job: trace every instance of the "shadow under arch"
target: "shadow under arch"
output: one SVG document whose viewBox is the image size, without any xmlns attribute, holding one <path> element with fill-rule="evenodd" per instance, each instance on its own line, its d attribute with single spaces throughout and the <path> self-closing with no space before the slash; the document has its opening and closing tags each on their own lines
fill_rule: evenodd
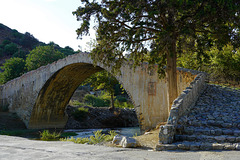
<svg viewBox="0 0 240 160">
<path fill-rule="evenodd" d="M 68 118 L 67 114 L 65 112 L 67 105 L 73 94 L 77 88 L 82 82 L 93 74 L 100 71 L 105 70 L 98 66 L 94 66 L 93 64 L 85 63 L 75 63 L 66 66 L 55 72 L 46 82 L 41 89 L 38 95 L 31 113 L 30 119 L 28 124 L 28 128 L 31 129 L 54 128 L 64 128 L 67 122 Z M 117 76 L 119 83 L 122 83 Z M 127 88 L 124 88 L 128 94 Z"/>
</svg>

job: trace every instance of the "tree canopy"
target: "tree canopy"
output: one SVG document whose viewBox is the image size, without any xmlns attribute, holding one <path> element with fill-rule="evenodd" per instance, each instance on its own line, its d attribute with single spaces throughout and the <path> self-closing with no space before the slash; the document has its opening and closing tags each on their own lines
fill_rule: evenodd
<svg viewBox="0 0 240 160">
<path fill-rule="evenodd" d="M 86 84 L 90 83 L 92 87 L 94 87 L 95 90 L 99 90 L 103 89 L 107 91 L 110 94 L 111 98 L 111 108 L 114 109 L 114 100 L 115 86 L 119 83 L 117 79 L 105 70 L 104 71 L 98 72 L 93 75 L 84 81 L 84 84 Z"/>
<path fill-rule="evenodd" d="M 58 60 L 59 59 L 64 58 L 64 54 L 54 49 L 54 46 L 39 46 L 34 49 L 27 55 L 26 62 L 26 66 L 28 70 L 28 71 L 36 69 L 40 67 L 48 64 Z"/>
<path fill-rule="evenodd" d="M 14 58 L 8 59 L 1 68 L 1 69 L 5 70 L 1 73 L 0 74 L 0 83 L 5 83 L 10 80 L 20 76 L 25 73 L 26 69 L 25 68 L 25 60 L 21 58 L 15 57 Z"/>
<path fill-rule="evenodd" d="M 130 59 L 137 65 L 144 61 L 145 54 L 150 54 L 148 61 L 151 64 L 159 64 L 159 70 L 162 74 L 164 71 L 163 66 L 167 66 L 166 70 L 167 74 L 169 98 L 170 105 L 177 95 L 177 89 L 176 66 L 177 54 L 181 54 L 183 50 L 193 50 L 202 55 L 203 51 L 214 45 L 221 47 L 230 42 L 239 46 L 240 6 L 240 0 L 207 0 L 202 1 L 196 0 L 131 0 L 106 0 L 96 1 L 82 0 L 83 4 L 73 13 L 81 23 L 80 28 L 77 29 L 77 33 L 80 38 L 85 35 L 89 34 L 90 24 L 93 22 L 91 16 L 95 21 L 95 26 L 99 43 L 91 53 L 91 55 L 95 62 L 100 61 L 108 65 L 114 64 L 115 68 L 119 68 L 125 60 L 124 53 L 130 53 Z"/>
</svg>

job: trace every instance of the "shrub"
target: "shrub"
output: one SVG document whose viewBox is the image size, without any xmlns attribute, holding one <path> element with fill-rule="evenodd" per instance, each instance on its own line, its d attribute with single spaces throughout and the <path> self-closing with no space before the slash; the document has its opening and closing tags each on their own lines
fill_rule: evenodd
<svg viewBox="0 0 240 160">
<path fill-rule="evenodd" d="M 42 132 L 40 132 L 40 139 L 46 141 L 48 141 L 59 140 L 59 139 L 61 135 L 61 133 L 57 133 L 57 132 L 50 133 L 49 130 L 45 130 Z"/>
<path fill-rule="evenodd" d="M 118 100 L 120 102 L 127 102 L 127 98 L 120 95 L 119 94 L 116 98 L 116 100 Z"/>
<path fill-rule="evenodd" d="M 63 53 L 59 52 L 60 51 L 55 50 L 53 46 L 39 46 L 34 49 L 27 55 L 26 62 L 26 66 L 28 70 L 28 71 L 36 69 L 42 66 L 46 65 L 64 57 Z"/>
<path fill-rule="evenodd" d="M 2 69 L 5 71 L 1 73 L 0 80 L 1 83 L 6 83 L 8 81 L 20 76 L 25 73 L 25 60 L 21 58 L 17 58 L 16 57 L 9 59 L 5 62 L 1 68 Z"/>
<path fill-rule="evenodd" d="M 120 102 L 117 100 L 115 100 L 114 104 L 116 108 L 134 108 L 134 105 L 132 103 L 128 102 Z"/>
<path fill-rule="evenodd" d="M 96 144 L 98 143 L 112 141 L 115 135 L 116 137 L 117 133 L 115 131 L 111 131 L 107 132 L 109 133 L 108 135 L 102 134 L 102 130 L 99 130 L 94 132 L 94 136 L 90 136 L 90 138 L 78 138 L 76 139 L 72 137 L 70 138 L 61 138 L 60 141 L 69 141 L 80 144 L 84 144 L 87 143 L 92 144 Z"/>
<path fill-rule="evenodd" d="M 18 51 L 18 47 L 15 43 L 11 43 L 6 45 L 5 44 L 4 51 L 7 55 L 12 55 Z"/>
<path fill-rule="evenodd" d="M 102 107 L 109 106 L 110 104 L 110 99 L 106 99 L 102 97 L 97 97 L 93 95 L 89 94 L 87 94 L 83 99 L 83 101 L 87 104 L 89 104 L 93 106 L 94 107 Z"/>
<path fill-rule="evenodd" d="M 211 59 L 212 67 L 211 73 L 215 74 L 214 75 L 214 77 L 221 77 L 225 79 L 226 80 L 234 80 L 239 81 L 240 79 L 240 49 L 238 49 L 235 51 L 234 52 L 233 46 L 229 45 L 226 46 L 222 48 L 224 49 L 220 50 L 213 48 L 209 53 L 213 55 Z"/>
</svg>

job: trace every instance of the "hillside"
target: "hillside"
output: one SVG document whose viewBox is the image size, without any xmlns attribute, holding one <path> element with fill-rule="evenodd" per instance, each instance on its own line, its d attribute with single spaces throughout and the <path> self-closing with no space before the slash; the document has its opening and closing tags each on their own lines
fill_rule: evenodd
<svg viewBox="0 0 240 160">
<path fill-rule="evenodd" d="M 44 44 L 46 43 L 41 42 L 36 38 L 28 32 L 24 33 L 24 34 L 19 32 L 15 29 L 12 29 L 8 27 L 1 23 L 0 24 L 0 66 L 2 66 L 4 62 L 12 57 L 17 57 L 21 58 L 26 59 L 27 53 L 28 55 L 30 51 L 38 46 L 53 45 L 55 49 L 56 49 L 63 53 L 67 56 L 68 55 L 76 53 L 71 47 L 67 46 L 65 48 L 61 48 L 59 45 L 54 43 L 55 42 L 51 42 L 48 44 Z"/>
<path fill-rule="evenodd" d="M 2 65 L 5 61 L 5 60 L 10 58 L 12 57 L 16 57 L 25 58 L 29 51 L 39 45 L 43 45 L 45 44 L 39 41 L 33 36 L 29 33 L 27 32 L 24 34 L 21 33 L 14 29 L 12 29 L 0 23 L 0 65 Z"/>
</svg>

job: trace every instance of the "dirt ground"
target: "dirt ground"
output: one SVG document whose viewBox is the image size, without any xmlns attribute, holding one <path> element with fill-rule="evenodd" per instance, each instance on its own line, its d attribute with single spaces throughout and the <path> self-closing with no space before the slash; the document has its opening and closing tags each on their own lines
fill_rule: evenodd
<svg viewBox="0 0 240 160">
<path fill-rule="evenodd" d="M 158 143 L 159 129 L 155 129 L 153 130 L 152 130 L 140 136 L 134 137 L 138 142 L 141 147 L 144 148 L 149 148 L 154 149 Z"/>
</svg>

